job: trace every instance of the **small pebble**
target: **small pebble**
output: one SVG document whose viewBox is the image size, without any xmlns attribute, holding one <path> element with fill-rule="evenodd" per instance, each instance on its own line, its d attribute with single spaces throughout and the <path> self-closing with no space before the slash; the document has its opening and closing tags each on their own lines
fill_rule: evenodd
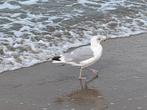
<svg viewBox="0 0 147 110">
<path fill-rule="evenodd" d="M 46 105 L 50 106 L 52 104 L 49 103 Z"/>
<path fill-rule="evenodd" d="M 21 105 L 25 103 L 21 102 L 20 102 Z"/>
<path fill-rule="evenodd" d="M 37 104 L 33 104 L 31 105 L 35 105 Z"/>
<path fill-rule="evenodd" d="M 98 96 L 98 98 L 103 98 L 103 96 Z"/>
<path fill-rule="evenodd" d="M 68 107 L 68 105 L 65 106 Z"/>
<path fill-rule="evenodd" d="M 5 103 L 9 103 L 9 101 L 5 101 Z"/>
<path fill-rule="evenodd" d="M 116 86 L 115 88 L 112 89 L 117 90 Z"/>
<path fill-rule="evenodd" d="M 48 108 L 42 108 L 42 110 L 48 110 Z"/>
<path fill-rule="evenodd" d="M 124 109 L 128 107 L 127 106 L 123 106 Z"/>
<path fill-rule="evenodd" d="M 132 98 L 128 98 L 129 101 L 134 100 Z"/>
<path fill-rule="evenodd" d="M 142 110 L 144 108 L 140 107 L 137 107 L 137 110 Z"/>
<path fill-rule="evenodd" d="M 114 105 L 116 103 L 111 102 L 110 105 Z"/>
</svg>

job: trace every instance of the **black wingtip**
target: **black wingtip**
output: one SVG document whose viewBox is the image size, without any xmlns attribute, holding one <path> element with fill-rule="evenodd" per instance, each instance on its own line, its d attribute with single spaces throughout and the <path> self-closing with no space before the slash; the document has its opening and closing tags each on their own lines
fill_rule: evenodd
<svg viewBox="0 0 147 110">
<path fill-rule="evenodd" d="M 52 60 L 57 61 L 61 61 L 60 58 L 62 57 L 58 56 L 56 56 L 52 58 Z"/>
</svg>

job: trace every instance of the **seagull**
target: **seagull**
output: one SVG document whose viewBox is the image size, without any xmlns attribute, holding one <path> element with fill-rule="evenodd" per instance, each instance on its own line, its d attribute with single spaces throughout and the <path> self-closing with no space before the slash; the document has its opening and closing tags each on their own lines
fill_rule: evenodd
<svg viewBox="0 0 147 110">
<path fill-rule="evenodd" d="M 90 68 L 88 67 L 90 66 L 97 62 L 101 57 L 102 56 L 103 48 L 101 44 L 101 42 L 106 40 L 106 36 L 100 35 L 95 35 L 97 36 L 93 36 L 90 41 L 90 45 L 86 46 L 83 46 L 75 49 L 69 52 L 65 53 L 62 54 L 58 56 L 54 56 L 52 59 L 52 63 L 56 63 L 69 64 L 73 66 L 77 66 L 80 67 L 80 72 L 79 79 L 82 84 L 82 80 L 86 80 L 86 77 L 84 77 L 82 71 L 84 70 L 82 69 L 87 69 L 91 71 L 94 75 L 94 77 L 90 80 L 86 82 L 89 82 L 98 77 L 97 70 Z M 81 86 L 83 89 L 83 84 Z"/>
</svg>

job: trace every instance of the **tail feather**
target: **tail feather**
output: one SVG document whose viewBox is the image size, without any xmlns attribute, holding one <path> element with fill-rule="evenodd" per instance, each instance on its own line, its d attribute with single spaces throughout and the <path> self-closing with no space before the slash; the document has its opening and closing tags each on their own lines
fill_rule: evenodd
<svg viewBox="0 0 147 110">
<path fill-rule="evenodd" d="M 52 61 L 62 61 L 60 60 L 61 56 L 56 56 L 52 58 Z"/>
<path fill-rule="evenodd" d="M 56 56 L 52 58 L 52 63 L 62 63 L 61 58 L 61 56 Z"/>
</svg>

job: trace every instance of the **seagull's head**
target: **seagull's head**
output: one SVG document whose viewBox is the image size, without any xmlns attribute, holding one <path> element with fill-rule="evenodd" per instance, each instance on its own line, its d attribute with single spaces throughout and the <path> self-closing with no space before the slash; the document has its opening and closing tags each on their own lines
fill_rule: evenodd
<svg viewBox="0 0 147 110">
<path fill-rule="evenodd" d="M 104 41 L 108 38 L 106 36 L 102 35 L 95 35 L 97 36 L 93 36 L 91 40 L 91 42 L 96 42 L 94 41 L 99 42 Z"/>
</svg>

